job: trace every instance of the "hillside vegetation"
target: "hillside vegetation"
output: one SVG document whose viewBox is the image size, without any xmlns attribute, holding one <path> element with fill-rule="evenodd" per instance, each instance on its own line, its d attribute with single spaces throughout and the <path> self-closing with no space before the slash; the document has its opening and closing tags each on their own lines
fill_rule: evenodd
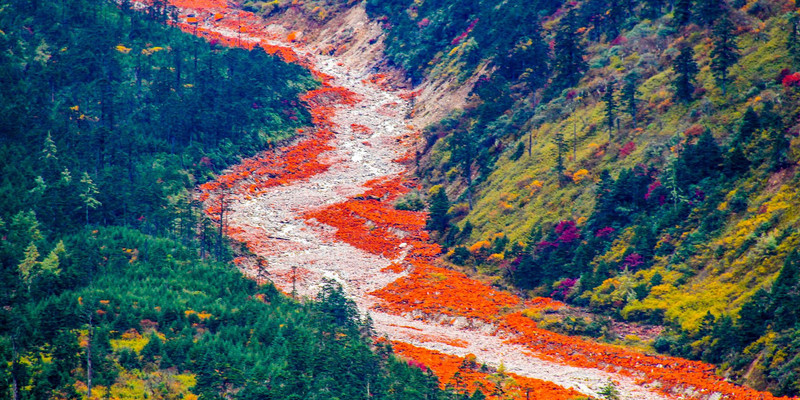
<svg viewBox="0 0 800 400">
<path fill-rule="evenodd" d="M 233 251 L 192 199 L 192 189 L 243 157 L 265 149 L 311 122 L 298 96 L 319 85 L 306 70 L 283 62 L 257 48 L 252 51 L 224 47 L 198 39 L 167 25 L 178 13 L 158 1 L 138 12 L 127 2 L 77 0 L 68 2 L 13 0 L 0 6 L 0 196 L 0 365 L 0 399 L 160 398 L 247 399 L 339 398 L 432 399 L 445 396 L 433 374 L 396 357 L 387 345 L 373 342 L 370 324 L 334 283 L 327 284 L 315 301 L 300 303 L 278 292 L 272 285 L 246 280 L 230 261 Z"/>
<path fill-rule="evenodd" d="M 467 107 L 425 130 L 426 148 L 418 173 L 431 189 L 398 202 L 403 209 L 420 207 L 419 197 L 430 200 L 431 227 L 449 250 L 446 260 L 494 279 L 497 285 L 517 288 L 532 295 L 552 296 L 617 318 L 666 325 L 669 329 L 651 344 L 655 350 L 715 363 L 732 379 L 779 394 L 800 395 L 797 337 L 798 273 L 798 155 L 800 112 L 798 14 L 794 1 L 626 1 L 608 0 L 519 2 L 486 0 L 446 2 L 428 1 L 369 0 L 366 7 L 373 17 L 385 21 L 388 57 L 415 78 L 464 80 L 474 74 L 480 75 Z"/>
</svg>

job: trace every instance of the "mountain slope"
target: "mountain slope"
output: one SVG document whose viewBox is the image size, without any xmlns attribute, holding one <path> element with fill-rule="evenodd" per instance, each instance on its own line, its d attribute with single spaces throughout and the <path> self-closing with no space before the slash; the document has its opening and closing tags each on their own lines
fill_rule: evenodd
<svg viewBox="0 0 800 400">
<path fill-rule="evenodd" d="M 524 13 L 513 13 L 516 2 L 411 2 L 374 0 L 367 4 L 374 16 L 387 19 L 388 56 L 416 76 L 438 79 L 445 71 L 463 77 L 476 73 L 481 75 L 466 109 L 425 130 L 427 152 L 418 173 L 430 185 L 444 185 L 453 204 L 446 216 L 452 224 L 439 232 L 440 243 L 450 247 L 449 261 L 501 279 L 496 283 L 516 287 L 533 294 L 553 296 L 619 318 L 663 324 L 673 328 L 652 344 L 657 350 L 713 362 L 743 382 L 781 394 L 799 394 L 794 384 L 796 351 L 784 346 L 793 340 L 795 315 L 781 311 L 794 305 L 795 278 L 785 278 L 782 285 L 773 284 L 779 275 L 789 275 L 797 240 L 796 187 L 798 91 L 796 81 L 797 14 L 793 2 L 618 2 L 614 1 L 554 2 L 528 5 Z M 512 30 L 503 36 L 504 46 L 492 41 L 501 29 Z M 750 330 L 748 336 L 730 338 L 729 331 Z M 519 15 L 526 15 L 527 25 L 512 22 Z M 564 58 L 572 50 L 579 58 Z"/>
</svg>

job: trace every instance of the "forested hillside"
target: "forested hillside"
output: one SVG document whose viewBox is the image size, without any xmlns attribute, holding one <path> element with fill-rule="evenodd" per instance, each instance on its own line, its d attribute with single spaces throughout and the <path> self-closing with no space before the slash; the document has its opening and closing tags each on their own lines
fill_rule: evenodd
<svg viewBox="0 0 800 400">
<path fill-rule="evenodd" d="M 447 80 L 456 84 L 478 74 L 468 106 L 423 131 L 426 142 L 418 173 L 429 189 L 397 203 L 402 208 L 420 208 L 419 198 L 427 198 L 431 215 L 429 226 L 449 250 L 446 258 L 456 268 L 495 278 L 495 284 L 534 295 L 549 296 L 619 319 L 665 325 L 669 328 L 653 342 L 641 343 L 655 350 L 718 364 L 719 372 L 737 381 L 782 395 L 800 395 L 797 339 L 798 307 L 798 228 L 800 224 L 797 169 L 800 120 L 798 13 L 794 1 L 770 0 L 720 2 L 703 0 L 652 1 L 426 1 L 368 0 L 367 10 L 385 25 L 388 59 L 407 70 L 411 79 Z M 614 341 L 597 326 L 586 328 L 587 319 L 538 322 L 571 332 L 584 332 Z"/>
<path fill-rule="evenodd" d="M 136 11 L 130 2 L 11 0 L 0 7 L 0 321 L 0 399 L 81 398 L 235 398 L 239 399 L 342 398 L 430 399 L 443 396 L 435 376 L 394 357 L 389 346 L 372 342 L 370 324 L 333 282 L 327 285 L 315 301 L 300 303 L 280 293 L 270 284 L 261 286 L 247 279 L 229 262 L 233 251 L 192 199 L 193 187 L 215 176 L 232 163 L 267 148 L 311 122 L 298 97 L 318 84 L 304 68 L 283 62 L 258 48 L 252 51 L 225 47 L 193 37 L 167 25 L 178 13 L 161 1 Z"/>
</svg>

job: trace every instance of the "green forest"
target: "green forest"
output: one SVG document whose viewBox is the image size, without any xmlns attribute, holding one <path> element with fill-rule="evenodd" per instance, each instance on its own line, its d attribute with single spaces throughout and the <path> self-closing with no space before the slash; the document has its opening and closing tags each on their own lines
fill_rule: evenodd
<svg viewBox="0 0 800 400">
<path fill-rule="evenodd" d="M 284 63 L 260 50 L 229 49 L 194 37 L 166 24 L 178 15 L 162 1 L 136 12 L 130 2 L 13 0 L 0 4 L 0 169 L 0 378 L 0 399 L 158 398 L 245 399 L 435 399 L 444 396 L 434 375 L 393 356 L 390 346 L 373 342 L 370 320 L 361 316 L 336 283 L 328 283 L 314 301 L 300 302 L 243 277 L 230 261 L 232 250 L 191 198 L 193 189 L 236 161 L 277 144 L 311 120 L 297 96 L 319 85 L 304 68 Z"/>
<path fill-rule="evenodd" d="M 720 373 L 742 383 L 780 395 L 800 395 L 800 353 L 798 315 L 798 229 L 800 225 L 797 164 L 800 129 L 800 17 L 794 1 L 770 0 L 664 0 L 506 1 L 487 0 L 437 1 L 367 0 L 367 11 L 385 27 L 388 59 L 406 70 L 411 81 L 438 80 L 455 86 L 475 81 L 467 106 L 424 130 L 426 152 L 419 160 L 418 175 L 432 191 L 415 193 L 398 203 L 398 208 L 421 208 L 418 198 L 428 198 L 430 224 L 454 268 L 492 279 L 495 285 L 532 296 L 551 296 L 605 317 L 668 327 L 655 341 L 639 344 L 646 349 L 717 364 Z M 618 341 L 587 318 L 579 331 L 612 342 Z M 548 321 L 556 330 L 566 322 Z"/>
</svg>

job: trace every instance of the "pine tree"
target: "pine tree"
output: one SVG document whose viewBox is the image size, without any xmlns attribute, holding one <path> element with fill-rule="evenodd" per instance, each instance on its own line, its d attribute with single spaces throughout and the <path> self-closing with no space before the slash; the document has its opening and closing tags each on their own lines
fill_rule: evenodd
<svg viewBox="0 0 800 400">
<path fill-rule="evenodd" d="M 645 0 L 644 5 L 642 9 L 641 15 L 643 18 L 652 19 L 656 18 L 662 14 L 663 9 L 666 2 L 665 0 Z"/>
<path fill-rule="evenodd" d="M 800 309 L 800 267 L 800 251 L 795 250 L 788 256 L 780 273 L 774 284 L 770 296 L 772 304 L 774 330 L 779 331 L 793 327 L 800 321 L 798 313 Z"/>
<path fill-rule="evenodd" d="M 682 26 L 686 25 L 689 21 L 691 17 L 691 9 L 692 5 L 691 0 L 676 0 L 673 7 L 673 17 L 675 22 L 678 26 Z"/>
<path fill-rule="evenodd" d="M 632 73 L 625 78 L 625 83 L 622 89 L 622 96 L 621 101 L 625 111 L 631 116 L 634 128 L 636 128 L 637 103 L 637 99 L 636 97 L 638 93 L 637 83 L 638 77 L 636 74 Z"/>
<path fill-rule="evenodd" d="M 713 33 L 713 47 L 711 51 L 711 69 L 716 81 L 720 86 L 724 94 L 726 91 L 726 86 L 730 79 L 728 73 L 729 68 L 737 63 L 739 56 L 738 48 L 736 44 L 736 38 L 734 32 L 735 28 L 733 24 L 725 13 L 714 26 Z"/>
<path fill-rule="evenodd" d="M 429 218 L 427 224 L 427 229 L 436 230 L 442 232 L 448 228 L 449 221 L 448 211 L 450 207 L 450 202 L 443 187 L 436 185 L 431 190 L 431 197 L 429 201 Z"/>
<path fill-rule="evenodd" d="M 795 68 L 800 68 L 800 16 L 797 12 L 792 12 L 788 22 L 788 26 L 787 49 L 792 58 Z"/>
<path fill-rule="evenodd" d="M 559 91 L 577 84 L 588 65 L 584 59 L 585 50 L 582 41 L 582 37 L 578 30 L 578 19 L 575 9 L 568 12 L 561 20 L 555 34 L 554 43 L 554 50 L 555 57 L 553 63 L 554 76 L 553 79 L 553 90 Z"/>
<path fill-rule="evenodd" d="M 557 131 L 553 139 L 553 142 L 556 146 L 556 161 L 555 170 L 558 174 L 560 180 L 565 169 L 564 162 L 564 155 L 567 151 L 567 145 L 564 139 L 564 135 L 559 131 Z"/>
<path fill-rule="evenodd" d="M 40 255 L 36 246 L 32 241 L 26 249 L 24 257 L 18 268 L 23 281 L 30 290 L 31 281 L 37 272 L 36 269 L 40 263 L 38 260 Z"/>
<path fill-rule="evenodd" d="M 729 144 L 725 162 L 725 171 L 730 174 L 736 174 L 745 172 L 749 169 L 751 162 L 748 158 L 745 150 L 747 146 L 753 138 L 754 133 L 759 129 L 761 124 L 759 116 L 750 106 L 746 111 L 742 119 L 742 123 L 737 133 L 733 135 Z"/>
<path fill-rule="evenodd" d="M 673 83 L 676 93 L 677 98 L 682 101 L 687 102 L 692 100 L 694 89 L 694 82 L 699 69 L 694 59 L 694 51 L 690 44 L 685 44 L 674 61 L 672 65 L 676 75 Z"/>
<path fill-rule="evenodd" d="M 702 26 L 707 27 L 712 25 L 724 12 L 724 1 L 714 0 L 695 0 L 696 2 L 693 11 L 693 20 Z"/>
<path fill-rule="evenodd" d="M 606 86 L 605 92 L 603 96 L 603 100 L 605 103 L 605 116 L 607 127 L 608 127 L 609 141 L 611 140 L 612 136 L 613 129 L 616 118 L 616 113 L 617 106 L 616 102 L 614 98 L 614 86 L 613 82 L 608 82 Z"/>
<path fill-rule="evenodd" d="M 86 224 L 89 225 L 89 209 L 95 209 L 102 205 L 95 197 L 99 192 L 96 186 L 87 172 L 84 172 L 80 182 L 84 185 L 84 189 L 80 196 L 81 200 L 84 202 L 85 210 L 85 216 Z"/>
<path fill-rule="evenodd" d="M 608 40 L 613 40 L 620 34 L 620 30 L 624 28 L 624 26 L 626 15 L 630 15 L 630 13 L 628 1 L 620 0 L 609 0 L 608 9 L 606 12 L 605 25 Z"/>
<path fill-rule="evenodd" d="M 515 45 L 502 60 L 499 70 L 510 80 L 518 80 L 526 83 L 526 84 L 531 91 L 541 87 L 546 83 L 549 72 L 549 49 L 546 43 L 542 39 L 540 31 L 540 23 L 534 22 L 531 30 L 528 35 L 519 39 Z"/>
</svg>

